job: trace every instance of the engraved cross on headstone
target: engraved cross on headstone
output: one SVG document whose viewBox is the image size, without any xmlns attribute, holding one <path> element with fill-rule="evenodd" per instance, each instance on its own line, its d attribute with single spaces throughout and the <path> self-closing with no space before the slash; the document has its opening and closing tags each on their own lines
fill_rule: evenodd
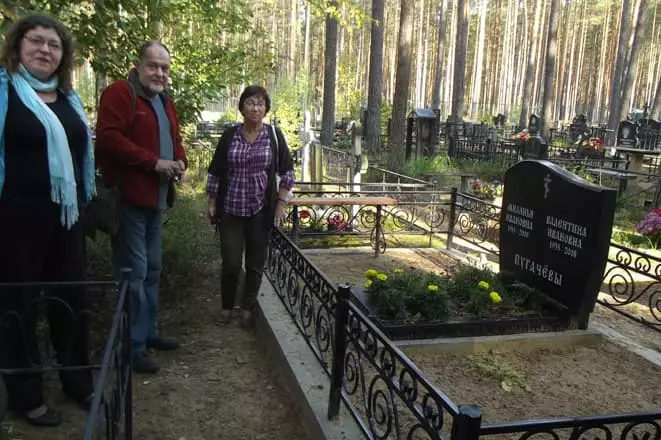
<svg viewBox="0 0 661 440">
<path fill-rule="evenodd" d="M 549 184 L 551 183 L 551 179 L 549 174 L 547 174 L 544 179 L 544 199 L 547 199 L 548 195 L 549 191 L 550 193 Z"/>
</svg>

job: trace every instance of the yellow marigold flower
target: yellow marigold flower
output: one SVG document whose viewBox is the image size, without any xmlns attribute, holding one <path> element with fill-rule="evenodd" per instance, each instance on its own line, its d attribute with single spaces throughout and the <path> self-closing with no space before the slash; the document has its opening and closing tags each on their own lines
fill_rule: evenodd
<svg viewBox="0 0 661 440">
<path fill-rule="evenodd" d="M 495 291 L 493 291 L 490 293 L 490 297 L 493 303 L 500 303 L 502 300 L 501 296 Z"/>
<path fill-rule="evenodd" d="M 364 284 L 365 289 L 366 288 L 370 288 L 371 287 L 373 282 L 372 281 L 371 279 L 367 279 Z"/>
<path fill-rule="evenodd" d="M 484 289 L 488 289 L 489 288 L 489 284 L 485 281 L 480 281 L 478 284 L 479 287 Z"/>
<path fill-rule="evenodd" d="M 385 281 L 389 278 L 388 277 L 386 274 L 382 273 L 378 273 L 376 276 L 377 279 L 381 281 Z"/>
<path fill-rule="evenodd" d="M 367 278 L 372 278 L 377 276 L 378 272 L 374 269 L 368 269 L 365 274 Z"/>
<path fill-rule="evenodd" d="M 399 274 L 403 274 L 405 270 L 397 268 L 393 270 L 393 273 L 399 275 Z"/>
<path fill-rule="evenodd" d="M 439 287 L 436 285 L 431 284 L 427 286 L 427 288 L 430 292 L 434 292 L 439 290 Z"/>
</svg>

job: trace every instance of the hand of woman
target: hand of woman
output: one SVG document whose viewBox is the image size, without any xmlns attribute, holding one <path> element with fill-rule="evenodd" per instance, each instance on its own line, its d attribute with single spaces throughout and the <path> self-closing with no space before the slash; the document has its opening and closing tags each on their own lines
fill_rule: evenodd
<svg viewBox="0 0 661 440">
<path fill-rule="evenodd" d="M 275 216 L 274 218 L 276 227 L 280 227 L 284 222 L 286 217 L 285 207 L 285 203 L 281 200 L 278 200 L 276 204 L 275 211 Z"/>
<path fill-rule="evenodd" d="M 208 208 L 207 212 L 210 223 L 210 224 L 215 225 L 217 221 L 217 216 L 216 218 L 217 213 L 216 206 L 216 200 L 212 198 L 210 198 L 208 202 Z"/>
</svg>

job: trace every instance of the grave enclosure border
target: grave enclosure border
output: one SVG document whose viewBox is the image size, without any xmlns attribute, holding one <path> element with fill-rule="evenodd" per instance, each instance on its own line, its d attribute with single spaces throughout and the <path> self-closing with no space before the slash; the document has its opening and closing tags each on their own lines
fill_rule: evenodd
<svg viewBox="0 0 661 440">
<path fill-rule="evenodd" d="M 328 416 L 331 420 L 338 417 L 340 407 L 343 403 L 366 438 L 412 438 L 419 433 L 430 439 L 473 440 L 511 433 L 521 440 L 543 435 L 559 440 L 585 438 L 590 435 L 607 438 L 661 438 L 661 412 L 534 420 L 482 425 L 480 408 L 475 405 L 458 405 L 427 379 L 411 360 L 349 299 L 351 293 L 348 285 L 336 286 L 306 258 L 285 232 L 276 229 L 272 235 L 266 274 L 283 304 L 327 374 L 331 385 Z M 491 221 L 497 223 L 500 213 L 498 207 L 466 194 L 457 194 L 456 200 L 449 209 L 455 212 L 455 227 L 447 230 L 449 248 L 453 243 L 452 237 L 477 241 L 486 252 L 497 255 L 497 247 L 485 246 Z M 654 267 L 654 281 L 661 282 L 661 259 L 619 246 L 619 256 L 609 257 L 609 268 L 641 276 Z M 603 281 L 614 289 L 622 282 L 607 269 Z M 622 304 L 622 290 L 614 290 L 614 303 L 604 305 L 615 309 Z M 459 218 L 464 213 L 473 228 L 461 229 Z M 640 297 L 632 295 L 628 304 Z M 658 330 L 658 324 L 647 323 Z"/>
<path fill-rule="evenodd" d="M 98 371 L 94 383 L 94 396 L 83 427 L 82 440 L 102 439 L 129 440 L 133 439 L 133 402 L 130 328 L 129 271 L 124 271 L 120 282 L 105 281 L 18 283 L 0 283 L 0 292 L 6 293 L 12 290 L 36 289 L 40 292 L 30 303 L 30 309 L 51 304 L 59 304 L 69 312 L 74 323 L 81 319 L 92 319 L 94 315 L 90 309 L 85 309 L 76 314 L 64 300 L 50 293 L 55 289 L 70 288 L 85 289 L 88 296 L 92 290 L 101 290 L 113 298 L 114 311 L 109 331 L 104 342 L 100 364 L 63 366 L 56 363 L 51 366 L 45 366 L 28 354 L 32 366 L 21 368 L 1 368 L 0 374 L 7 375 L 42 374 L 48 372 L 87 370 Z M 24 319 L 25 315 L 14 312 L 7 312 L 0 315 L 0 331 L 14 323 L 20 331 L 25 332 Z M 25 345 L 25 354 L 31 350 Z M 74 329 L 70 340 L 76 336 Z"/>
</svg>

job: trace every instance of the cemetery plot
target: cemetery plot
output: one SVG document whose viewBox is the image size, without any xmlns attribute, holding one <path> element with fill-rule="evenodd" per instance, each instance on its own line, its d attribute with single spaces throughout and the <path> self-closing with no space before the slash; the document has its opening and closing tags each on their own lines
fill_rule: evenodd
<svg viewBox="0 0 661 440">
<path fill-rule="evenodd" d="M 494 351 L 476 354 L 451 354 L 440 350 L 405 348 L 405 352 L 421 370 L 455 402 L 469 402 L 482 406 L 484 424 L 529 419 L 602 415 L 653 410 L 661 406 L 661 369 L 641 357 L 607 341 L 603 341 L 593 346 L 577 346 L 555 349 L 536 349 L 517 351 Z"/>
</svg>

